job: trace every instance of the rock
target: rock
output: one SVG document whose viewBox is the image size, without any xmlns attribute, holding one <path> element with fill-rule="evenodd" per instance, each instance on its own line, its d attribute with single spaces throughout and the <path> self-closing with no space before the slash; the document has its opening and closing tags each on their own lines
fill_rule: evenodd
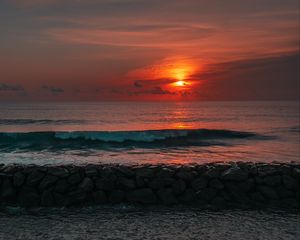
<svg viewBox="0 0 300 240">
<path fill-rule="evenodd" d="M 209 187 L 215 188 L 218 189 L 223 189 L 224 187 L 224 185 L 219 179 L 215 178 L 213 179 L 209 182 Z"/>
<path fill-rule="evenodd" d="M 265 202 L 266 199 L 265 198 L 260 192 L 254 192 L 250 194 L 250 198 L 256 202 Z"/>
<path fill-rule="evenodd" d="M 171 185 L 175 180 L 173 178 L 169 178 L 165 177 L 167 178 L 154 178 L 150 181 L 148 185 L 149 185 L 150 188 L 154 189 L 158 189 L 166 187 Z"/>
<path fill-rule="evenodd" d="M 126 190 L 132 189 L 136 188 L 136 185 L 134 180 L 123 177 L 120 177 L 119 180 L 119 184 Z"/>
<path fill-rule="evenodd" d="M 80 183 L 82 180 L 83 179 L 80 173 L 76 173 L 71 175 L 70 175 L 67 180 L 68 180 L 69 183 L 73 185 L 76 184 Z"/>
<path fill-rule="evenodd" d="M 68 206 L 70 202 L 69 197 L 60 193 L 54 192 L 53 191 L 53 196 L 55 203 L 56 206 L 62 206 L 60 207 Z"/>
<path fill-rule="evenodd" d="M 288 165 L 281 165 L 279 168 L 279 172 L 283 175 L 291 175 L 292 172 L 292 168 Z"/>
<path fill-rule="evenodd" d="M 297 181 L 292 177 L 288 175 L 283 175 L 282 177 L 282 181 L 284 186 L 289 189 L 295 189 L 296 185 L 297 185 Z"/>
<path fill-rule="evenodd" d="M 263 166 L 259 166 L 258 169 L 258 175 L 262 177 L 264 177 L 270 175 L 274 175 L 280 172 L 279 171 L 276 167 L 275 167 L 271 165 L 261 165 Z"/>
<path fill-rule="evenodd" d="M 157 191 L 157 194 L 160 199 L 163 203 L 163 204 L 168 205 L 172 205 L 178 203 L 178 202 L 176 198 L 173 193 L 173 192 L 171 188 L 162 188 Z"/>
<path fill-rule="evenodd" d="M 190 203 L 195 199 L 196 195 L 195 191 L 193 189 L 189 188 L 187 188 L 183 194 L 179 196 L 178 195 L 178 200 L 182 203 Z"/>
<path fill-rule="evenodd" d="M 22 186 L 25 181 L 25 177 L 26 179 L 25 175 L 20 172 L 16 172 L 13 177 L 13 183 L 15 187 L 19 187 Z"/>
<path fill-rule="evenodd" d="M 18 198 L 18 202 L 20 205 L 21 206 L 27 208 L 34 207 L 38 207 L 40 204 L 40 197 L 38 193 L 34 188 L 28 187 L 23 187 L 20 192 Z"/>
<path fill-rule="evenodd" d="M 105 192 L 101 190 L 97 190 L 99 191 L 96 191 L 92 193 L 93 199 L 96 204 L 102 204 L 107 202 L 107 197 Z"/>
<path fill-rule="evenodd" d="M 124 166 L 119 166 L 118 165 L 117 170 L 120 174 L 121 176 L 130 177 L 128 178 L 134 177 L 135 173 L 130 167 Z"/>
<path fill-rule="evenodd" d="M 98 178 L 100 179 L 96 179 L 95 184 L 97 189 L 103 190 L 110 191 L 114 189 L 115 184 L 113 180 L 108 178 Z"/>
<path fill-rule="evenodd" d="M 94 177 L 98 175 L 98 172 L 96 167 L 90 166 L 86 166 L 85 169 L 85 175 L 88 177 Z"/>
<path fill-rule="evenodd" d="M 211 202 L 211 204 L 214 208 L 221 209 L 226 208 L 227 204 L 226 200 L 222 197 L 220 196 L 216 196 L 218 197 L 213 198 Z"/>
<path fill-rule="evenodd" d="M 293 171 L 293 176 L 297 178 L 299 181 L 300 179 L 300 169 L 298 168 L 294 168 Z"/>
<path fill-rule="evenodd" d="M 173 182 L 172 186 L 172 190 L 175 195 L 177 195 L 181 194 L 185 191 L 186 187 L 186 185 L 185 181 L 181 180 L 183 179 L 178 179 L 180 180 L 175 180 L 177 181 Z"/>
<path fill-rule="evenodd" d="M 199 177 L 195 179 L 191 182 L 191 185 L 194 190 L 198 191 L 207 187 L 208 181 L 208 179 L 207 178 L 202 176 L 203 177 Z"/>
<path fill-rule="evenodd" d="M 248 171 L 239 167 L 232 167 L 222 173 L 221 178 L 225 180 L 239 181 L 243 181 L 248 179 Z"/>
<path fill-rule="evenodd" d="M 138 188 L 145 187 L 146 184 L 142 177 L 136 176 L 136 185 Z"/>
<path fill-rule="evenodd" d="M 85 177 L 81 183 L 79 184 L 79 188 L 86 192 L 92 191 L 94 186 L 93 182 L 90 178 L 86 177 Z"/>
<path fill-rule="evenodd" d="M 225 185 L 227 190 L 229 194 L 231 199 L 235 201 L 240 203 L 244 203 L 248 202 L 248 198 L 246 190 L 241 186 L 244 186 L 236 183 L 226 183 Z"/>
<path fill-rule="evenodd" d="M 15 199 L 16 195 L 16 190 L 14 186 L 13 185 L 12 181 L 10 179 L 6 178 L 5 180 L 4 178 L 2 185 L 0 189 L 1 190 L 0 193 L 1 193 L 0 198 L 1 196 L 0 200 L 1 202 L 1 198 L 6 201 L 13 201 Z"/>
<path fill-rule="evenodd" d="M 121 203 L 123 200 L 125 196 L 125 193 L 121 190 L 114 190 L 110 193 L 109 198 L 109 202 L 114 204 Z"/>
<path fill-rule="evenodd" d="M 27 180 L 26 182 L 28 186 L 34 186 L 38 184 L 43 178 L 45 175 L 46 174 L 38 170 L 35 170 L 33 171 L 28 175 Z"/>
<path fill-rule="evenodd" d="M 197 174 L 192 171 L 190 171 L 186 169 L 182 169 L 174 175 L 176 176 L 176 177 L 187 181 L 191 181 L 194 177 Z"/>
<path fill-rule="evenodd" d="M 155 194 L 154 193 L 151 188 L 145 188 L 141 189 L 138 189 L 127 193 L 126 196 L 127 200 L 130 202 L 137 203 L 150 204 L 155 203 L 157 202 L 157 198 Z"/>
<path fill-rule="evenodd" d="M 259 186 L 259 189 L 260 191 L 266 198 L 274 200 L 272 199 L 278 199 L 278 195 L 274 189 L 270 187 L 266 186 Z"/>
<path fill-rule="evenodd" d="M 263 181 L 266 185 L 271 186 L 276 186 L 280 185 L 281 181 L 281 176 L 274 175 L 272 176 L 268 176 L 264 177 Z"/>
<path fill-rule="evenodd" d="M 141 167 L 142 168 L 137 168 L 135 171 L 136 175 L 142 177 L 150 178 L 154 176 L 154 170 L 149 168 Z"/>
<path fill-rule="evenodd" d="M 207 202 L 207 201 L 211 201 L 217 194 L 217 190 L 214 188 L 205 188 L 203 189 L 199 190 L 201 191 L 196 192 L 196 195 L 198 199 L 203 200 Z"/>
<path fill-rule="evenodd" d="M 55 191 L 59 193 L 63 193 L 67 192 L 70 186 L 67 180 L 65 179 L 59 179 L 56 183 L 54 188 L 54 192 Z"/>
<path fill-rule="evenodd" d="M 215 167 L 211 167 L 203 174 L 209 178 L 217 178 L 219 177 L 221 173 L 220 174 L 221 169 Z"/>
<path fill-rule="evenodd" d="M 285 187 L 281 186 L 278 187 L 276 192 L 278 193 L 279 197 L 283 199 L 284 198 L 289 198 L 294 197 L 294 192 L 291 191 L 286 189 Z"/>
<path fill-rule="evenodd" d="M 285 198 L 287 199 L 282 199 L 281 201 L 281 205 L 285 208 L 290 208 L 292 209 L 297 208 L 297 210 L 300 206 L 300 204 L 296 199 L 292 198 Z"/>
<path fill-rule="evenodd" d="M 58 177 L 51 175 L 46 175 L 40 183 L 39 185 L 39 189 L 42 190 L 43 190 L 53 185 L 58 179 Z"/>
<path fill-rule="evenodd" d="M 157 176 L 159 178 L 172 178 L 172 177 L 175 173 L 175 171 L 169 168 L 164 167 L 159 170 L 161 171 L 158 171 Z"/>
<path fill-rule="evenodd" d="M 69 172 L 67 168 L 59 167 L 51 167 L 50 169 L 49 167 L 48 173 L 55 176 L 62 178 L 68 177 L 69 176 Z"/>
<path fill-rule="evenodd" d="M 55 201 L 51 191 L 50 190 L 46 190 L 42 193 L 41 200 L 41 206 L 48 207 L 56 206 L 55 205 Z"/>
<path fill-rule="evenodd" d="M 86 192 L 84 190 L 80 189 L 73 191 L 68 194 L 70 204 L 72 205 L 75 204 L 79 204 L 83 203 L 87 196 Z"/>
</svg>

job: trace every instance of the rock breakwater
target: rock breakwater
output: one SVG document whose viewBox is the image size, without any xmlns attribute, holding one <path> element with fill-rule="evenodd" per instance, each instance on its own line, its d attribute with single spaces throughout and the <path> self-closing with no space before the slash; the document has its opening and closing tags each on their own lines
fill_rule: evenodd
<svg viewBox="0 0 300 240">
<path fill-rule="evenodd" d="M 25 207 L 62 207 L 125 203 L 143 205 L 187 205 L 205 208 L 209 207 L 218 208 L 244 207 L 249 208 L 274 207 L 283 208 L 300 208 L 300 163 L 253 163 L 237 162 L 235 163 L 216 163 L 192 165 L 120 165 L 112 164 L 77 166 L 72 165 L 52 166 L 24 165 L 0 165 L 0 205 L 15 205 Z"/>
</svg>

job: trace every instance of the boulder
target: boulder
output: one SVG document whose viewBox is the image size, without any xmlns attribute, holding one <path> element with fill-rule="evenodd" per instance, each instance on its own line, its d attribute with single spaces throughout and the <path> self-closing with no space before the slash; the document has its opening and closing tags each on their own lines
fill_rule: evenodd
<svg viewBox="0 0 300 240">
<path fill-rule="evenodd" d="M 148 186 L 153 189 L 158 189 L 166 187 L 171 185 L 175 180 L 175 179 L 167 177 L 162 178 L 158 177 L 155 177 L 157 178 L 153 178 L 149 183 Z"/>
<path fill-rule="evenodd" d="M 198 191 L 207 187 L 208 183 L 208 179 L 206 177 L 200 176 L 202 177 L 199 177 L 193 180 L 191 183 L 192 188 L 196 191 Z"/>
<path fill-rule="evenodd" d="M 222 173 L 221 178 L 225 180 L 238 181 L 243 181 L 248 179 L 248 171 L 239 167 L 232 167 Z"/>
<path fill-rule="evenodd" d="M 281 176 L 275 175 L 270 175 L 272 176 L 267 176 L 263 178 L 263 181 L 266 185 L 271 186 L 276 186 L 280 185 L 281 181 Z"/>
<path fill-rule="evenodd" d="M 212 199 L 211 204 L 213 208 L 221 209 L 226 208 L 227 204 L 226 200 L 222 197 L 220 196 L 216 196 L 216 197 Z"/>
<path fill-rule="evenodd" d="M 78 190 L 73 191 L 68 194 L 70 204 L 73 205 L 80 204 L 84 202 L 87 196 L 86 192 L 85 191 L 81 189 L 76 189 Z"/>
<path fill-rule="evenodd" d="M 274 167 L 276 166 L 270 165 L 266 164 L 268 165 L 264 165 L 258 166 L 257 171 L 258 169 L 258 175 L 262 177 L 264 177 L 270 175 L 274 175 L 278 173 L 279 173 L 279 168 Z"/>
<path fill-rule="evenodd" d="M 265 202 L 266 199 L 265 198 L 261 193 L 256 191 L 257 192 L 254 192 L 250 193 L 250 197 L 253 201 L 263 203 L 261 202 Z"/>
<path fill-rule="evenodd" d="M 224 187 L 224 185 L 219 179 L 215 178 L 213 179 L 209 182 L 209 187 L 215 188 L 218 189 L 223 189 Z"/>
<path fill-rule="evenodd" d="M 83 178 L 81 174 L 80 173 L 76 173 L 71 175 L 67 178 L 67 179 L 69 183 L 73 185 L 76 184 L 80 183 L 81 182 Z"/>
<path fill-rule="evenodd" d="M 58 177 L 56 176 L 50 175 L 46 175 L 40 183 L 39 185 L 39 189 L 42 190 L 43 190 L 53 185 L 58 179 Z"/>
<path fill-rule="evenodd" d="M 159 178 L 172 178 L 172 177 L 175 173 L 175 171 L 174 170 L 169 168 L 164 167 L 162 168 L 158 171 L 157 176 Z"/>
<path fill-rule="evenodd" d="M 53 191 L 53 196 L 55 203 L 56 206 L 62 206 L 60 207 L 68 206 L 70 202 L 70 201 L 69 197 L 60 193 L 54 192 Z"/>
<path fill-rule="evenodd" d="M 294 197 L 295 196 L 294 192 L 289 190 L 282 186 L 279 186 L 276 190 L 276 191 L 281 199 Z"/>
<path fill-rule="evenodd" d="M 68 177 L 69 176 L 69 172 L 67 168 L 59 167 L 51 167 L 50 169 L 49 167 L 48 173 L 55 176 L 62 178 Z"/>
<path fill-rule="evenodd" d="M 40 204 L 40 196 L 37 191 L 33 188 L 29 187 L 23 187 L 20 191 L 18 198 L 18 202 L 20 205 L 21 206 L 27 208 L 34 207 L 38 207 Z"/>
<path fill-rule="evenodd" d="M 220 173 L 221 169 L 220 168 L 212 167 L 211 167 L 203 174 L 209 178 L 218 178 L 220 176 L 221 172 Z"/>
<path fill-rule="evenodd" d="M 135 170 L 136 176 L 144 177 L 149 178 L 150 178 L 154 176 L 154 169 L 147 168 L 145 167 L 140 167 L 142 168 L 138 168 Z"/>
<path fill-rule="evenodd" d="M 95 184 L 97 189 L 102 190 L 111 191 L 113 190 L 115 186 L 115 182 L 111 179 L 107 178 L 99 178 L 95 180 Z"/>
<path fill-rule="evenodd" d="M 180 179 L 176 180 L 175 182 L 173 182 L 172 186 L 172 190 L 175 195 L 177 195 L 181 194 L 185 191 L 186 187 L 186 184 L 184 180 Z"/>
<path fill-rule="evenodd" d="M 55 202 L 52 192 L 50 190 L 47 190 L 43 191 L 43 192 L 41 196 L 41 206 L 48 207 L 49 207 L 55 206 Z"/>
<path fill-rule="evenodd" d="M 206 201 L 204 202 L 211 201 L 217 194 L 217 190 L 214 188 L 204 188 L 200 190 L 201 191 L 196 192 L 196 197 L 201 200 Z"/>
<path fill-rule="evenodd" d="M 295 189 L 296 185 L 297 185 L 297 181 L 292 177 L 288 175 L 283 175 L 282 177 L 282 181 L 284 186 L 289 189 Z"/>
<path fill-rule="evenodd" d="M 37 170 L 32 171 L 28 176 L 26 182 L 27 185 L 30 186 L 34 186 L 38 184 L 43 178 L 45 175 L 45 173 L 40 171 L 36 169 Z"/>
<path fill-rule="evenodd" d="M 268 186 L 259 186 L 259 190 L 266 198 L 271 199 L 273 200 L 278 199 L 278 195 L 274 189 Z"/>
<path fill-rule="evenodd" d="M 101 190 L 97 190 L 99 191 L 96 191 L 92 193 L 93 199 L 95 204 L 102 204 L 107 202 L 107 197 L 105 192 Z"/>
<path fill-rule="evenodd" d="M 88 177 L 85 177 L 81 183 L 79 184 L 79 188 L 86 192 L 92 191 L 94 187 L 93 181 Z"/>
<path fill-rule="evenodd" d="M 193 189 L 189 188 L 187 188 L 184 193 L 177 197 L 178 199 L 181 203 L 186 203 L 184 204 L 190 203 L 195 199 L 196 195 L 195 191 Z"/>
<path fill-rule="evenodd" d="M 182 169 L 176 173 L 175 176 L 180 179 L 186 180 L 187 181 L 191 181 L 194 177 L 195 176 L 197 175 L 196 172 L 186 169 Z"/>
<path fill-rule="evenodd" d="M 123 177 L 121 177 L 120 176 L 119 181 L 120 186 L 126 190 L 133 189 L 136 187 L 135 181 L 131 179 Z"/>
<path fill-rule="evenodd" d="M 86 166 L 85 169 L 85 176 L 90 177 L 90 178 L 93 177 L 98 176 L 98 171 L 96 167 L 92 166 Z"/>
<path fill-rule="evenodd" d="M 163 203 L 163 204 L 168 205 L 172 205 L 178 203 L 178 202 L 171 188 L 162 188 L 157 191 L 157 194 L 159 198 Z"/>
<path fill-rule="evenodd" d="M 5 180 L 4 178 L 2 185 L 0 189 L 0 199 L 1 201 L 1 197 L 4 201 L 14 201 L 14 200 L 16 196 L 16 190 L 14 186 L 13 185 L 12 181 L 10 179 L 6 178 Z"/>
<path fill-rule="evenodd" d="M 120 190 L 113 190 L 109 195 L 109 202 L 114 204 L 121 203 L 123 200 L 125 196 L 125 195 L 124 191 Z"/>
<path fill-rule="evenodd" d="M 127 193 L 126 195 L 126 199 L 130 202 L 136 203 L 149 204 L 155 203 L 157 202 L 157 198 L 155 194 L 154 193 L 151 188 L 141 188 L 143 189 L 138 189 Z"/>
<path fill-rule="evenodd" d="M 15 187 L 19 187 L 22 186 L 25 181 L 25 177 L 26 178 L 24 174 L 22 172 L 18 171 L 14 173 L 13 179 L 13 183 Z"/>
<path fill-rule="evenodd" d="M 67 180 L 65 179 L 59 179 L 56 183 L 54 188 L 54 192 L 55 191 L 59 193 L 64 193 L 68 191 L 70 187 L 70 186 Z"/>
</svg>

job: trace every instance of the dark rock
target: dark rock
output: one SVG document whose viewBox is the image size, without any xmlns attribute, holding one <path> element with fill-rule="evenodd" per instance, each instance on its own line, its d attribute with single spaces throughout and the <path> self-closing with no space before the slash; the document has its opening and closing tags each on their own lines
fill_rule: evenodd
<svg viewBox="0 0 300 240">
<path fill-rule="evenodd" d="M 119 184 L 126 190 L 133 189 L 137 186 L 136 185 L 134 180 L 123 177 L 120 177 L 119 180 Z"/>
<path fill-rule="evenodd" d="M 154 178 L 148 183 L 150 184 L 148 184 L 150 188 L 154 189 L 158 189 L 166 187 L 171 185 L 175 180 L 172 178 Z"/>
<path fill-rule="evenodd" d="M 138 189 L 127 193 L 126 197 L 129 202 L 138 203 L 149 204 L 157 202 L 157 198 L 155 194 L 154 193 L 151 188 L 145 188 L 141 189 Z"/>
<path fill-rule="evenodd" d="M 28 186 L 34 186 L 38 184 L 43 178 L 45 175 L 45 173 L 38 170 L 35 170 L 31 172 L 27 178 L 27 181 L 26 182 Z"/>
<path fill-rule="evenodd" d="M 278 195 L 274 189 L 270 187 L 266 186 L 259 186 L 260 193 L 261 192 L 266 198 L 271 199 L 278 199 Z"/>
<path fill-rule="evenodd" d="M 209 187 L 215 188 L 218 189 L 223 189 L 224 187 L 224 185 L 219 179 L 215 178 L 213 179 L 209 182 Z"/>
<path fill-rule="evenodd" d="M 92 195 L 95 203 L 98 204 L 102 204 L 107 202 L 107 197 L 105 192 L 101 190 L 100 190 L 93 192 Z"/>
<path fill-rule="evenodd" d="M 87 166 L 86 168 L 85 166 L 85 175 L 88 177 L 94 177 L 98 175 L 98 172 L 96 167 L 91 166 Z"/>
<path fill-rule="evenodd" d="M 59 167 L 51 167 L 50 169 L 49 167 L 48 173 L 55 176 L 62 178 L 68 177 L 69 176 L 69 172 L 67 168 Z"/>
<path fill-rule="evenodd" d="M 294 168 L 293 171 L 293 176 L 297 178 L 299 181 L 300 179 L 300 169 L 298 168 Z"/>
<path fill-rule="evenodd" d="M 55 201 L 51 191 L 50 190 L 46 190 L 42 193 L 41 200 L 41 206 L 48 207 L 56 206 L 55 205 Z"/>
<path fill-rule="evenodd" d="M 92 191 L 94 186 L 93 182 L 90 178 L 86 177 L 85 177 L 81 183 L 79 184 L 79 188 L 86 192 Z"/>
<path fill-rule="evenodd" d="M 248 176 L 248 171 L 239 167 L 232 167 L 222 173 L 221 178 L 225 180 L 240 181 L 242 181 L 247 180 Z"/>
<path fill-rule="evenodd" d="M 12 181 L 10 179 L 6 178 L 5 180 L 4 178 L 2 185 L 0 189 L 1 191 L 1 193 L 0 197 L 6 201 L 13 201 L 15 199 L 16 195 L 16 190 L 14 186 L 13 185 Z"/>
<path fill-rule="evenodd" d="M 46 175 L 40 183 L 39 185 L 39 189 L 42 190 L 43 190 L 53 185 L 58 179 L 58 177 L 51 175 Z"/>
<path fill-rule="evenodd" d="M 123 200 L 125 196 L 125 195 L 124 191 L 120 190 L 114 190 L 110 193 L 109 198 L 109 202 L 114 204 L 121 203 Z"/>
<path fill-rule="evenodd" d="M 221 169 L 215 167 L 211 167 L 203 174 L 206 176 L 210 178 L 218 178 L 220 176 L 221 172 L 220 173 Z"/>
<path fill-rule="evenodd" d="M 192 188 L 197 191 L 198 191 L 207 187 L 208 181 L 208 179 L 207 178 L 202 176 L 202 177 L 197 178 L 192 181 L 191 184 Z"/>
<path fill-rule="evenodd" d="M 285 199 L 282 199 L 281 202 L 282 207 L 287 208 L 291 208 L 291 209 L 295 208 L 299 208 L 300 207 L 300 203 L 294 198 L 289 198 Z"/>
<path fill-rule="evenodd" d="M 292 170 L 291 166 L 287 165 L 281 165 L 279 168 L 279 172 L 283 175 L 291 175 L 292 171 Z"/>
<path fill-rule="evenodd" d="M 20 172 L 16 172 L 13 177 L 13 183 L 15 187 L 19 187 L 22 186 L 25 181 L 25 177 L 26 179 L 25 175 Z"/>
<path fill-rule="evenodd" d="M 176 198 L 173 193 L 173 192 L 171 188 L 162 188 L 157 191 L 157 194 L 160 199 L 163 203 L 163 204 L 168 205 L 172 205 L 178 203 L 178 202 Z"/>
<path fill-rule="evenodd" d="M 115 184 L 113 180 L 108 178 L 100 178 L 95 181 L 96 188 L 102 190 L 110 191 L 114 189 Z"/>
<path fill-rule="evenodd" d="M 68 182 L 73 185 L 73 184 L 77 184 L 81 182 L 83 178 L 80 173 L 76 173 L 71 175 L 68 177 Z"/>
<path fill-rule="evenodd" d="M 136 175 L 142 177 L 150 178 L 154 176 L 154 169 L 147 168 L 143 167 L 139 168 L 138 167 L 135 171 Z"/>
<path fill-rule="evenodd" d="M 281 176 L 274 175 L 272 176 L 268 176 L 264 177 L 263 181 L 266 185 L 271 186 L 276 186 L 280 185 L 281 181 Z"/>
<path fill-rule="evenodd" d="M 282 181 L 284 186 L 289 189 L 294 189 L 296 187 L 297 183 L 297 181 L 292 177 L 288 175 L 283 175 L 282 177 Z"/>
<path fill-rule="evenodd" d="M 204 188 L 197 192 L 196 193 L 197 198 L 203 200 L 207 202 L 207 201 L 211 201 L 217 194 L 217 190 L 214 188 Z"/>
<path fill-rule="evenodd" d="M 73 191 L 68 194 L 70 203 L 71 205 L 76 204 L 80 204 L 84 202 L 87 196 L 86 192 L 84 190 L 80 189 Z"/>
<path fill-rule="evenodd" d="M 280 186 L 277 188 L 277 192 L 280 198 L 289 198 L 294 197 L 294 192 L 291 191 L 282 186 Z"/>
<path fill-rule="evenodd" d="M 178 200 L 182 203 L 190 203 L 195 199 L 196 195 L 195 191 L 193 189 L 189 188 L 187 188 L 183 194 L 179 196 L 178 195 Z"/>
<path fill-rule="evenodd" d="M 33 188 L 27 187 L 23 187 L 20 192 L 18 198 L 18 203 L 23 207 L 38 207 L 40 204 L 40 197 L 37 191 Z"/>
<path fill-rule="evenodd" d="M 250 198 L 256 202 L 265 202 L 266 199 L 265 198 L 260 192 L 254 192 L 250 194 Z"/>
<path fill-rule="evenodd" d="M 186 185 L 185 181 L 181 180 L 183 179 L 180 179 L 176 180 L 174 183 L 173 181 L 172 187 L 173 193 L 176 195 L 182 194 L 185 190 L 186 189 Z"/>
<path fill-rule="evenodd" d="M 262 177 L 264 177 L 270 175 L 274 175 L 280 172 L 279 171 L 276 167 L 275 167 L 271 165 L 261 165 L 263 166 L 259 166 L 258 169 L 258 175 Z"/>
<path fill-rule="evenodd" d="M 226 183 L 226 188 L 229 194 L 231 199 L 235 201 L 240 203 L 244 203 L 248 202 L 248 199 L 246 189 L 243 188 L 242 185 L 235 183 Z"/>
<path fill-rule="evenodd" d="M 67 206 L 68 206 L 70 202 L 70 201 L 69 197 L 60 193 L 54 192 L 53 191 L 53 196 L 55 203 L 56 206 L 62 206 L 60 207 Z"/>
<path fill-rule="evenodd" d="M 194 177 L 196 175 L 197 175 L 195 172 L 187 170 L 188 169 L 182 169 L 174 175 L 176 176 L 176 177 L 187 181 L 191 181 Z"/>
<path fill-rule="evenodd" d="M 136 186 L 140 188 L 145 186 L 146 184 L 142 177 L 136 176 Z"/>
<path fill-rule="evenodd" d="M 56 183 L 54 189 L 54 191 L 61 193 L 63 193 L 67 192 L 70 186 L 67 180 L 65 179 L 59 179 Z"/>
<path fill-rule="evenodd" d="M 172 178 L 172 177 L 175 173 L 175 171 L 169 168 L 166 168 L 164 167 L 160 169 L 157 174 L 157 177 L 162 178 Z"/>
<path fill-rule="evenodd" d="M 221 209 L 226 208 L 227 204 L 226 200 L 222 197 L 220 196 L 216 196 L 218 197 L 213 198 L 211 202 L 211 204 L 214 208 Z"/>
<path fill-rule="evenodd" d="M 135 173 L 130 167 L 124 166 L 118 166 L 117 170 L 120 174 L 122 176 L 128 177 L 132 177 L 136 174 Z"/>
</svg>

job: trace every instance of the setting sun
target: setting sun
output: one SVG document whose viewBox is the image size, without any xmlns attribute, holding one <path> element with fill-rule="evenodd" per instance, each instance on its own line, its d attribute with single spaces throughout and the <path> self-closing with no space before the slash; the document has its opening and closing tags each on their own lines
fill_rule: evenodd
<svg viewBox="0 0 300 240">
<path fill-rule="evenodd" d="M 183 87 L 187 85 L 188 84 L 184 81 L 180 80 L 181 81 L 178 81 L 172 84 L 175 86 L 179 87 Z"/>
</svg>

